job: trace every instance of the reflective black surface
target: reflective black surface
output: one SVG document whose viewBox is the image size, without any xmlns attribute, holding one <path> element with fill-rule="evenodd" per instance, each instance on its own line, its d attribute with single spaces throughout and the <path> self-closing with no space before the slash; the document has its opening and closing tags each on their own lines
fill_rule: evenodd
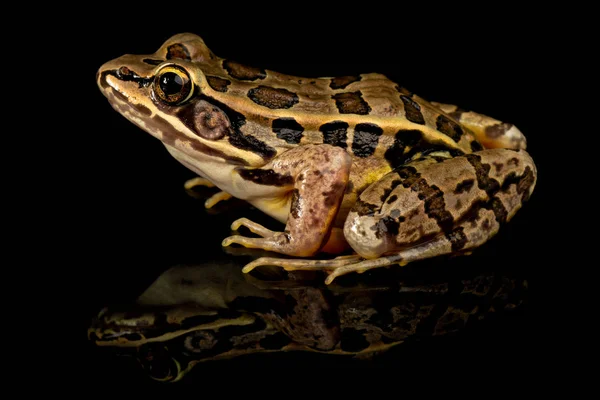
<svg viewBox="0 0 600 400">
<path fill-rule="evenodd" d="M 295 273 L 291 275 L 271 270 L 257 276 L 241 274 L 241 264 L 220 262 L 201 265 L 178 266 L 165 271 L 133 304 L 104 308 L 91 324 L 88 334 L 91 341 L 106 350 L 135 359 L 151 378 L 164 382 L 181 380 L 200 362 L 206 363 L 261 353 L 307 351 L 342 358 L 354 357 L 377 364 L 382 353 L 393 351 L 395 346 L 410 346 L 415 342 L 473 329 L 485 319 L 492 319 L 497 324 L 508 323 L 526 302 L 527 282 L 519 272 L 506 270 L 501 272 L 444 263 L 427 262 L 414 272 L 395 269 L 347 279 L 325 287 L 319 274 Z M 444 272 L 449 267 L 457 269 L 451 274 Z"/>
</svg>

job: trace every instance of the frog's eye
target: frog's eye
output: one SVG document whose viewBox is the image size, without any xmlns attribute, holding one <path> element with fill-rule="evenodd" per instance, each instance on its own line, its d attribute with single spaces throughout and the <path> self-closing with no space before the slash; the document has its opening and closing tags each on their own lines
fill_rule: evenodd
<svg viewBox="0 0 600 400">
<path fill-rule="evenodd" d="M 158 98 L 165 103 L 171 105 L 178 105 L 183 103 L 191 97 L 193 92 L 193 83 L 188 73 L 182 68 L 170 65 L 163 68 L 157 73 L 154 79 L 153 88 L 154 92 Z"/>
</svg>

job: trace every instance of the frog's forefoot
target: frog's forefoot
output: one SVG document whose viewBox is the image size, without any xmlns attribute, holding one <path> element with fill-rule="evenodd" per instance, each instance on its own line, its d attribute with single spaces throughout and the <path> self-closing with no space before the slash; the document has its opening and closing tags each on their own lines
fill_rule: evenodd
<svg viewBox="0 0 600 400">
<path fill-rule="evenodd" d="M 204 204 L 206 209 L 210 209 L 220 202 L 228 200 L 234 196 L 228 193 L 223 191 L 219 191 L 206 200 Z M 209 180 L 202 177 L 196 177 L 186 181 L 184 184 L 184 188 L 187 190 L 192 190 L 194 187 L 201 186 L 209 188 L 215 187 L 215 185 Z"/>
<path fill-rule="evenodd" d="M 206 209 L 209 209 L 213 207 L 220 202 L 228 200 L 233 197 L 232 195 L 228 193 L 223 191 L 219 191 L 206 200 L 204 205 Z"/>
</svg>

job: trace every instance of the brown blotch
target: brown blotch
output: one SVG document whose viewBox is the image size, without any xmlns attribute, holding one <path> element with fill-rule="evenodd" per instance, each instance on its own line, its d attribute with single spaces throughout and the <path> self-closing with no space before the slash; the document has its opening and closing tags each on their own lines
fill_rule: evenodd
<svg viewBox="0 0 600 400">
<path fill-rule="evenodd" d="M 278 173 L 271 169 L 266 170 L 262 169 L 241 169 L 237 171 L 241 177 L 246 180 L 251 181 L 255 183 L 263 185 L 276 186 L 284 186 L 291 185 L 295 182 L 292 176 L 288 174 L 283 175 Z"/>
<path fill-rule="evenodd" d="M 231 83 L 232 82 L 226 79 L 214 76 L 206 76 L 208 84 L 212 89 L 217 91 L 220 92 L 227 92 L 228 88 L 228 87 Z"/>
<path fill-rule="evenodd" d="M 248 97 L 257 104 L 272 109 L 286 109 L 290 108 L 299 102 L 298 95 L 283 88 L 275 88 L 264 86 L 258 86 L 260 87 L 253 88 L 248 91 Z"/>
<path fill-rule="evenodd" d="M 489 176 L 490 165 L 481 163 L 481 157 L 475 154 L 466 154 L 465 157 L 475 170 L 477 180 L 479 189 L 483 190 L 491 197 L 499 188 L 499 182 Z"/>
<path fill-rule="evenodd" d="M 452 215 L 445 207 L 444 192 L 435 185 L 430 186 L 426 180 L 422 178 L 414 167 L 406 167 L 399 171 L 399 176 L 405 180 L 402 183 L 403 187 L 408 188 L 417 193 L 419 199 L 424 201 L 424 206 L 426 214 L 431 218 L 435 219 L 438 225 L 443 232 L 450 232 L 454 224 L 454 220 Z"/>
<path fill-rule="evenodd" d="M 507 161 L 507 163 L 510 167 L 511 165 L 517 167 L 518 167 L 519 163 L 519 160 L 516 158 L 512 158 Z"/>
<path fill-rule="evenodd" d="M 454 121 L 450 119 L 444 115 L 439 115 L 436 120 L 436 124 L 437 130 L 445 134 L 449 137 L 456 142 L 459 142 L 463 134 L 462 128 Z"/>
<path fill-rule="evenodd" d="M 243 65 L 234 61 L 228 60 L 223 61 L 223 68 L 227 71 L 229 75 L 236 79 L 240 80 L 253 81 L 260 79 L 264 79 L 266 76 L 266 71 L 263 69 Z"/>
<path fill-rule="evenodd" d="M 344 89 L 349 85 L 353 83 L 361 80 L 361 76 L 345 76 L 341 77 L 331 78 L 330 88 L 335 90 L 340 89 Z"/>
<path fill-rule="evenodd" d="M 507 211 L 502 202 L 499 198 L 495 197 L 491 198 L 491 202 L 490 206 L 492 210 L 493 211 L 497 222 L 501 224 L 505 223 L 508 215 Z"/>
<path fill-rule="evenodd" d="M 531 194 L 530 191 L 531 186 L 535 183 L 535 176 L 531 168 L 527 166 L 524 171 L 522 175 L 516 179 L 517 191 L 518 194 L 522 194 L 522 202 L 527 201 L 530 197 Z M 503 190 L 506 185 L 509 178 L 508 176 L 503 186 Z"/>
<path fill-rule="evenodd" d="M 338 110 L 341 114 L 351 114 L 366 115 L 370 113 L 371 109 L 367 102 L 362 98 L 362 94 L 359 90 L 355 92 L 351 92 L 339 93 L 332 96 L 336 103 Z"/>
<path fill-rule="evenodd" d="M 151 110 L 147 107 L 141 104 L 138 104 L 134 106 L 141 114 L 147 116 L 151 116 L 152 114 L 152 110 Z"/>
<path fill-rule="evenodd" d="M 370 228 L 375 231 L 375 237 L 380 238 L 386 236 L 397 236 L 399 232 L 399 228 L 400 222 L 396 220 L 390 216 L 386 216 L 379 220 L 375 226 Z"/>
<path fill-rule="evenodd" d="M 504 166 L 502 163 L 495 162 L 491 163 L 494 165 L 496 172 L 496 173 L 500 173 L 502 170 Z"/>
<path fill-rule="evenodd" d="M 295 188 L 292 192 L 290 211 L 291 216 L 295 219 L 298 219 L 301 210 L 300 203 L 300 198 L 299 190 Z"/>
<path fill-rule="evenodd" d="M 191 60 L 191 57 L 189 52 L 187 48 L 183 45 L 179 43 L 168 46 L 166 60 L 175 59 Z"/>
<path fill-rule="evenodd" d="M 406 119 L 414 123 L 422 125 L 426 123 L 422 114 L 420 105 L 409 97 L 402 95 L 400 97 L 404 104 L 405 111 L 405 115 Z"/>
<path fill-rule="evenodd" d="M 474 180 L 472 179 L 467 179 L 463 181 L 458 183 L 454 191 L 455 194 L 459 194 L 465 192 L 465 193 L 470 191 L 474 184 Z"/>
<path fill-rule="evenodd" d="M 390 204 L 394 202 L 398 199 L 397 195 L 393 194 L 395 195 L 390 196 L 385 203 Z"/>
<path fill-rule="evenodd" d="M 485 129 L 485 133 L 487 137 L 492 138 L 497 138 L 505 134 L 509 129 L 513 127 L 513 124 L 507 123 L 498 123 L 498 124 L 486 127 Z"/>
<path fill-rule="evenodd" d="M 483 147 L 478 141 L 474 140 L 470 142 L 471 149 L 474 153 L 475 152 L 483 150 Z"/>
<path fill-rule="evenodd" d="M 341 182 L 336 182 L 330 190 L 322 193 L 324 197 L 324 203 L 326 207 L 331 207 L 336 206 L 341 199 L 343 197 L 338 195 L 344 192 L 345 188 L 345 184 Z"/>
<path fill-rule="evenodd" d="M 380 207 L 376 205 L 363 201 L 359 199 L 354 205 L 352 209 L 352 211 L 357 213 L 360 216 L 372 216 Z"/>
</svg>

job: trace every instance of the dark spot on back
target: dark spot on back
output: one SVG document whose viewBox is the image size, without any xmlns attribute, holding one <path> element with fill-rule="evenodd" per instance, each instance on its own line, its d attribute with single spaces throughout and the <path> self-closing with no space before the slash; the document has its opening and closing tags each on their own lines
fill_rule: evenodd
<svg viewBox="0 0 600 400">
<path fill-rule="evenodd" d="M 343 89 L 345 88 L 352 83 L 356 82 L 361 80 L 361 76 L 345 76 L 341 77 L 331 78 L 330 88 L 335 90 L 339 89 Z"/>
<path fill-rule="evenodd" d="M 388 204 L 390 204 L 396 201 L 398 197 L 395 195 L 393 195 L 389 197 L 386 202 Z"/>
<path fill-rule="evenodd" d="M 463 181 L 458 183 L 454 191 L 455 194 L 459 194 L 461 193 L 470 191 L 474 184 L 474 180 L 472 179 L 467 179 Z"/>
<path fill-rule="evenodd" d="M 512 128 L 513 124 L 507 123 L 500 123 L 491 126 L 487 126 L 485 129 L 485 134 L 490 138 L 497 138 L 503 135 L 511 128 Z"/>
<path fill-rule="evenodd" d="M 338 93 L 332 96 L 336 103 L 338 110 L 341 114 L 349 114 L 368 115 L 371 109 L 367 102 L 362 98 L 362 94 L 359 90 L 355 92 Z"/>
<path fill-rule="evenodd" d="M 208 76 L 207 74 L 206 78 L 209 85 L 212 89 L 221 92 L 227 92 L 228 88 L 228 87 L 231 83 L 232 82 L 226 79 L 214 76 Z"/>
<path fill-rule="evenodd" d="M 453 251 L 457 251 L 463 248 L 467 242 L 467 238 L 463 230 L 463 227 L 458 227 L 445 235 L 451 243 L 451 247 Z"/>
<path fill-rule="evenodd" d="M 275 88 L 264 86 L 260 86 L 255 88 L 250 89 L 247 94 L 250 99 L 257 104 L 272 109 L 286 109 L 290 108 L 299 102 L 298 95 L 283 88 Z"/>
<path fill-rule="evenodd" d="M 502 163 L 493 162 L 492 164 L 494 165 L 496 172 L 496 173 L 500 173 L 502 170 L 504 166 Z"/>
<path fill-rule="evenodd" d="M 472 152 L 473 150 L 474 152 L 483 150 L 483 147 L 478 141 L 474 140 L 470 143 L 471 148 Z"/>
<path fill-rule="evenodd" d="M 352 144 L 352 149 L 355 156 L 363 158 L 371 156 L 374 152 L 378 144 L 380 136 L 383 134 L 383 129 L 376 125 L 367 123 L 356 124 L 354 131 L 354 138 Z"/>
<path fill-rule="evenodd" d="M 146 58 L 142 60 L 142 61 L 147 64 L 156 66 L 157 65 L 161 64 L 164 61 L 162 60 L 156 59 L 152 59 Z"/>
<path fill-rule="evenodd" d="M 227 71 L 229 75 L 236 79 L 240 80 L 253 81 L 259 79 L 264 79 L 266 76 L 266 70 L 258 68 L 246 66 L 242 64 L 229 60 L 224 60 L 223 63 L 223 68 Z"/>
<path fill-rule="evenodd" d="M 517 167 L 519 164 L 519 160 L 516 158 L 512 158 L 507 161 L 507 163 L 510 167 L 511 165 Z"/>
<path fill-rule="evenodd" d="M 293 118 L 280 118 L 273 120 L 272 125 L 272 129 L 276 134 L 278 138 L 284 140 L 288 143 L 293 144 L 298 144 L 302 140 L 304 128 Z"/>
<path fill-rule="evenodd" d="M 405 115 L 406 119 L 414 123 L 421 124 L 425 124 L 424 118 L 421 112 L 421 108 L 419 104 L 409 97 L 404 95 L 399 96 L 404 104 L 405 111 Z"/>
<path fill-rule="evenodd" d="M 318 129 L 323 135 L 323 143 L 328 144 L 346 149 L 347 147 L 347 130 L 349 125 L 346 122 L 338 121 L 328 123 L 324 124 Z"/>
<path fill-rule="evenodd" d="M 265 169 L 239 169 L 238 172 L 241 177 L 246 180 L 251 181 L 255 183 L 263 185 L 276 186 L 283 186 L 292 185 L 294 181 L 293 177 L 288 174 L 283 175 L 278 173 L 271 169 L 263 170 Z"/>
<path fill-rule="evenodd" d="M 187 48 L 182 44 L 177 43 L 172 45 L 168 47 L 166 59 L 168 60 L 173 59 L 191 60 L 190 54 Z"/>
<path fill-rule="evenodd" d="M 405 156 L 406 148 L 415 146 L 422 138 L 422 133 L 418 130 L 401 130 L 396 133 L 393 144 L 385 151 L 384 156 L 392 168 L 396 168 L 404 164 L 407 158 Z"/>
<path fill-rule="evenodd" d="M 456 122 L 441 114 L 436 120 L 436 124 L 437 130 L 445 134 L 449 137 L 456 142 L 459 142 L 461 137 L 463 133 L 462 129 Z"/>
</svg>

